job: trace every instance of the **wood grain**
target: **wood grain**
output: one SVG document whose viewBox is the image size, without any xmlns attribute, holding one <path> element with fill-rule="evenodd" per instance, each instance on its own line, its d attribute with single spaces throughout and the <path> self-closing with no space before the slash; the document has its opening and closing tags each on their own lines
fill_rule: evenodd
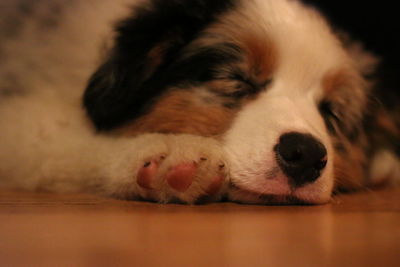
<svg viewBox="0 0 400 267">
<path fill-rule="evenodd" d="M 222 203 L 197 206 L 173 205 L 161 205 L 150 203 L 121 201 L 86 195 L 57 195 L 41 193 L 4 192 L 0 193 L 0 266 L 221 266 L 400 266 L 400 189 L 389 189 L 375 192 L 369 191 L 335 197 L 331 204 L 320 206 L 252 206 L 229 203 Z"/>
</svg>

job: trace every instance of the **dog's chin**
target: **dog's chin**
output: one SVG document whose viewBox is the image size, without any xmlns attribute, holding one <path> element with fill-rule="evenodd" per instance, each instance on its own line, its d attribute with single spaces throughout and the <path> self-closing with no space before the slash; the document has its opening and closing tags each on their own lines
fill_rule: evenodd
<svg viewBox="0 0 400 267">
<path fill-rule="evenodd" d="M 241 188 L 233 184 L 231 184 L 228 196 L 229 200 L 240 203 L 253 204 L 281 205 L 319 205 L 328 203 L 330 201 L 330 197 L 308 197 L 300 194 L 298 196 L 295 191 L 289 194 L 285 194 L 281 195 L 277 194 L 265 194 L 258 192 L 253 191 L 243 188 Z"/>
<path fill-rule="evenodd" d="M 291 194 L 284 195 L 270 194 L 265 194 L 257 192 L 252 191 L 248 189 L 242 188 L 232 183 L 231 182 L 229 193 L 229 199 L 236 202 L 240 203 L 253 204 L 258 204 L 281 205 L 296 205 L 309 204 L 302 200 L 295 197 Z"/>
<path fill-rule="evenodd" d="M 230 188 L 228 196 L 230 200 L 241 203 L 278 205 L 314 205 L 325 204 L 329 202 L 331 198 L 331 189 L 325 186 L 323 186 L 324 182 L 317 182 L 314 184 L 305 185 L 297 188 L 289 184 L 287 177 L 283 175 L 278 175 L 273 178 L 269 177 L 267 181 L 260 183 L 242 183 L 239 181 L 231 180 L 230 184 Z"/>
</svg>

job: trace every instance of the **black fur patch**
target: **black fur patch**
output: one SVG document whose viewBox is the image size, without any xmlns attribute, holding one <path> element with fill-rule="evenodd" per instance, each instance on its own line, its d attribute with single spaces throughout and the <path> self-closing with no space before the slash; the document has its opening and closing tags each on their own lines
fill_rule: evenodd
<svg viewBox="0 0 400 267">
<path fill-rule="evenodd" d="M 228 43 L 221 43 L 221 44 L 199 48 L 192 52 L 190 56 L 185 56 L 176 60 L 175 62 L 170 65 L 167 71 L 161 74 L 163 76 L 163 84 L 170 86 L 176 85 L 183 82 L 188 83 L 200 83 L 215 79 L 218 74 L 218 67 L 223 65 L 226 66 L 239 61 L 241 53 L 240 48 L 236 47 L 232 44 Z"/>
<path fill-rule="evenodd" d="M 218 53 L 217 48 L 207 48 L 188 58 L 182 57 L 182 50 L 198 36 L 207 26 L 216 21 L 217 17 L 233 8 L 238 0 L 151 0 L 149 6 L 136 8 L 133 17 L 123 21 L 116 28 L 117 34 L 116 45 L 111 52 L 108 59 L 93 75 L 90 80 L 84 96 L 84 106 L 98 130 L 110 130 L 136 118 L 143 114 L 148 106 L 160 96 L 166 88 L 179 82 L 200 81 L 209 79 L 212 75 L 211 69 L 218 62 L 235 59 L 230 56 Z M 157 58 L 151 58 L 155 50 Z"/>
</svg>

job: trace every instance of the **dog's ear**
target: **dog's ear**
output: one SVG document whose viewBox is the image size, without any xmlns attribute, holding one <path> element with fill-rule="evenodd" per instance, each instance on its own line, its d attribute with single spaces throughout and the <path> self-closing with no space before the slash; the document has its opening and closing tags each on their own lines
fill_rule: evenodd
<svg viewBox="0 0 400 267">
<path fill-rule="evenodd" d="M 190 1 L 178 0 L 151 0 L 148 6 L 135 8 L 133 16 L 119 23 L 116 28 L 116 35 L 115 44 L 106 60 L 91 77 L 85 92 L 83 102 L 89 116 L 99 130 L 107 130 L 112 129 L 141 115 L 146 109 L 162 92 L 166 85 L 164 83 L 169 67 L 180 54 L 185 46 L 195 39 L 204 28 L 215 20 L 217 16 L 231 8 L 235 0 L 194 0 Z"/>
</svg>

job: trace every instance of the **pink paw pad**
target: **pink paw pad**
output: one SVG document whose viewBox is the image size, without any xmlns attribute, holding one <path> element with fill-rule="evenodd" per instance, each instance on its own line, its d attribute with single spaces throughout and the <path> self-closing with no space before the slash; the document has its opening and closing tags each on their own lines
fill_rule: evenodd
<svg viewBox="0 0 400 267">
<path fill-rule="evenodd" d="M 137 177 L 137 181 L 138 185 L 145 189 L 152 189 L 152 181 L 156 174 L 158 170 L 158 162 L 157 162 L 153 160 L 153 161 L 146 162 L 143 166 L 139 171 Z"/>
<path fill-rule="evenodd" d="M 177 191 L 182 192 L 186 192 L 193 182 L 197 169 L 197 164 L 195 163 L 185 163 L 176 166 L 170 169 L 165 178 L 170 186 Z"/>
<path fill-rule="evenodd" d="M 225 180 L 225 176 L 220 175 L 220 176 L 215 177 L 212 181 L 208 187 L 206 191 L 206 193 L 210 196 L 214 195 L 218 193 L 222 185 L 224 180 Z"/>
</svg>

